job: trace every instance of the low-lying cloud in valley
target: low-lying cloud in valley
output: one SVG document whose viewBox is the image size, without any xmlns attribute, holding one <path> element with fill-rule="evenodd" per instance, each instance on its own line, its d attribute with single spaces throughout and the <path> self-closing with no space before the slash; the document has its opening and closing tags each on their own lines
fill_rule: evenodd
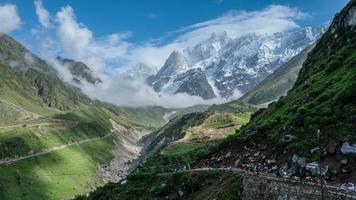
<svg viewBox="0 0 356 200">
<path fill-rule="evenodd" d="M 200 104 L 222 103 L 228 99 L 218 98 L 210 100 L 204 100 L 200 97 L 183 94 L 165 94 L 157 93 L 145 83 L 145 79 L 139 75 L 135 76 L 126 76 L 125 71 L 132 69 L 140 63 L 144 63 L 154 71 L 160 68 L 173 50 L 181 51 L 209 38 L 214 33 L 226 32 L 230 38 L 234 38 L 251 32 L 264 33 L 272 33 L 291 30 L 299 27 L 295 20 L 308 17 L 308 15 L 293 8 L 277 5 L 270 6 L 263 10 L 250 12 L 242 11 L 232 11 L 218 18 L 194 24 L 168 34 L 178 35 L 175 39 L 162 45 L 154 42 L 148 42 L 141 44 L 130 43 L 126 39 L 135 33 L 115 33 L 98 38 L 88 27 L 79 22 L 75 15 L 74 10 L 69 6 L 64 7 L 54 14 L 49 13 L 43 6 L 41 1 L 35 1 L 35 6 L 40 26 L 32 31 L 42 44 L 43 49 L 42 56 L 50 60 L 58 70 L 65 81 L 70 82 L 72 78 L 66 67 L 56 63 L 54 58 L 59 51 L 62 56 L 85 62 L 104 83 L 94 85 L 84 82 L 80 86 L 85 93 L 93 98 L 121 105 L 132 106 L 160 105 L 168 107 L 182 107 Z M 232 99 L 242 95 L 237 91 Z"/>
</svg>

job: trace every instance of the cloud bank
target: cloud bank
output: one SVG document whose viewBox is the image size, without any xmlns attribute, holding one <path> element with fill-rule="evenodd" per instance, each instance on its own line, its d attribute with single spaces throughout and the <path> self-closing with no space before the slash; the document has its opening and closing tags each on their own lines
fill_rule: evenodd
<svg viewBox="0 0 356 200">
<path fill-rule="evenodd" d="M 120 105 L 133 106 L 161 105 L 167 107 L 182 107 L 201 104 L 221 103 L 228 100 L 218 98 L 206 101 L 199 97 L 182 94 L 171 95 L 158 93 L 144 83 L 144 79 L 139 75 L 128 78 L 123 72 L 128 69 L 135 69 L 138 63 L 143 63 L 155 70 L 164 64 L 165 60 L 173 50 L 181 51 L 209 38 L 214 33 L 219 33 L 226 32 L 230 38 L 235 38 L 250 33 L 272 33 L 291 30 L 299 27 L 295 21 L 309 16 L 308 15 L 296 9 L 285 6 L 277 5 L 273 5 L 259 11 L 245 12 L 247 11 L 232 11 L 218 18 L 194 24 L 166 34 L 171 34 L 178 35 L 173 40 L 164 43 L 160 42 L 148 42 L 141 44 L 128 43 L 126 39 L 133 33 L 115 33 L 101 37 L 96 37 L 92 30 L 78 21 L 73 10 L 70 6 L 63 7 L 55 15 L 51 16 L 43 7 L 40 1 L 35 1 L 36 12 L 40 23 L 42 27 L 41 33 L 45 32 L 48 39 L 52 41 L 51 48 L 56 49 L 63 55 L 85 63 L 100 77 L 104 82 L 95 86 L 85 83 L 80 86 L 85 93 L 94 98 Z M 61 73 L 65 80 L 71 80 L 68 73 Z M 55 64 L 56 68 L 62 67 Z M 241 95 L 237 93 L 236 98 Z M 49 57 L 54 55 L 46 55 Z M 64 70 L 58 69 L 60 72 Z"/>
<path fill-rule="evenodd" d="M 16 6 L 11 4 L 7 4 L 3 5 L 0 5 L 0 32 L 4 33 L 8 33 L 15 30 L 19 28 L 21 24 L 21 20 L 18 14 Z"/>
<path fill-rule="evenodd" d="M 45 9 L 43 8 L 42 1 L 38 0 L 36 0 L 35 2 L 34 0 L 36 14 L 41 25 L 46 28 L 49 28 L 50 24 L 50 17 L 49 12 Z"/>
</svg>

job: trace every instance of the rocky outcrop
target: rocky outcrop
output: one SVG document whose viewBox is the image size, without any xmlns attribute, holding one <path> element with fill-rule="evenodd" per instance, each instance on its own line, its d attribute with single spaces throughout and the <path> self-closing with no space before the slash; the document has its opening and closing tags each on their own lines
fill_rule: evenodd
<svg viewBox="0 0 356 200">
<path fill-rule="evenodd" d="M 98 166 L 97 170 L 100 175 L 105 183 L 110 182 L 118 182 L 124 178 L 133 170 L 137 167 L 140 162 L 138 160 L 142 152 L 141 152 L 143 145 L 139 142 L 144 136 L 148 134 L 148 131 L 137 129 L 130 129 L 118 124 L 113 121 L 111 121 L 113 125 L 113 133 L 117 138 L 115 142 L 116 146 L 115 150 L 113 152 L 113 158 L 110 163 Z"/>
<path fill-rule="evenodd" d="M 182 83 L 176 91 L 175 93 L 186 93 L 193 96 L 200 96 L 204 99 L 210 99 L 216 97 L 212 88 L 207 79 L 205 75 L 200 68 L 198 69 L 194 69 L 190 70 L 185 73 L 178 76 L 174 81 L 178 82 L 182 81 Z"/>
<path fill-rule="evenodd" d="M 83 79 L 92 84 L 102 83 L 101 82 L 103 81 L 99 78 L 94 76 L 94 75 L 90 68 L 82 62 L 78 62 L 74 60 L 65 58 L 57 57 L 57 60 L 62 64 L 66 66 L 74 77 L 73 79 L 75 82 L 80 83 L 81 81 L 81 79 Z"/>
</svg>

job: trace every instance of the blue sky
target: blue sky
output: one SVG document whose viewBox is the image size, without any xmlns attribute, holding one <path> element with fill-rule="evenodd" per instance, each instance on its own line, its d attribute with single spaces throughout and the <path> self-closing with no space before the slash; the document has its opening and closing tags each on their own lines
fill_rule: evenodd
<svg viewBox="0 0 356 200">
<path fill-rule="evenodd" d="M 78 20 L 87 26 L 94 32 L 96 37 L 118 32 L 131 32 L 132 36 L 128 40 L 135 42 L 142 42 L 154 38 L 160 38 L 165 32 L 173 31 L 186 26 L 218 17 L 231 10 L 243 10 L 250 11 L 262 9 L 271 4 L 279 4 L 297 8 L 301 11 L 309 13 L 312 17 L 298 21 L 301 26 L 319 26 L 332 19 L 335 13 L 341 9 L 349 0 L 257 0 L 253 1 L 249 0 L 155 0 L 148 1 L 140 0 L 102 0 L 98 1 L 90 0 L 44 0 L 43 3 L 45 8 L 51 13 L 56 13 L 63 6 L 70 5 L 74 10 Z M 0 4 L 10 3 L 17 5 L 22 22 L 21 29 L 13 33 L 15 36 L 27 31 L 38 24 L 33 1 L 29 0 L 0 0 Z"/>
</svg>

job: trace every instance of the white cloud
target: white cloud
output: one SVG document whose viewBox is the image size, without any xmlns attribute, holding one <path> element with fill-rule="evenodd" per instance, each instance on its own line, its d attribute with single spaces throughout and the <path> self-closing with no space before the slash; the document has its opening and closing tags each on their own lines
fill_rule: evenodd
<svg viewBox="0 0 356 200">
<path fill-rule="evenodd" d="M 17 29 L 21 24 L 21 20 L 18 14 L 16 6 L 11 4 L 7 4 L 3 5 L 0 5 L 0 32 L 7 33 Z"/>
<path fill-rule="evenodd" d="M 85 27 L 80 25 L 77 23 L 74 15 L 73 10 L 70 6 L 65 6 L 61 11 L 57 13 L 57 19 L 59 23 L 57 34 L 59 40 L 64 52 L 68 54 L 78 58 L 82 58 L 84 51 L 83 50 L 88 48 L 92 40 L 93 36 L 91 31 Z"/>
<path fill-rule="evenodd" d="M 42 2 L 41 0 L 38 0 L 34 1 L 34 2 L 36 13 L 36 14 L 40 23 L 43 27 L 48 28 L 50 27 L 50 17 L 49 12 L 45 9 L 43 7 Z"/>
<path fill-rule="evenodd" d="M 77 22 L 73 9 L 69 6 L 66 6 L 59 11 L 56 16 L 57 24 L 57 35 L 61 48 L 65 54 L 75 59 L 83 61 L 93 68 L 94 72 L 100 73 L 104 72 L 105 68 L 108 63 L 117 62 L 119 58 L 127 54 L 127 50 L 130 45 L 126 42 L 121 40 L 129 35 L 127 33 L 123 34 L 116 34 L 110 35 L 104 40 L 95 40 L 92 31 L 83 25 Z"/>
<path fill-rule="evenodd" d="M 165 60 L 173 50 L 182 50 L 186 48 L 191 47 L 200 42 L 209 38 L 214 33 L 218 33 L 227 32 L 229 37 L 234 38 L 250 33 L 272 33 L 286 31 L 297 28 L 299 27 L 295 20 L 309 17 L 309 15 L 297 10 L 297 9 L 279 5 L 272 5 L 260 11 L 254 11 L 250 12 L 242 11 L 232 11 L 218 18 L 190 25 L 172 33 L 182 33 L 175 40 L 166 45 L 160 46 L 153 44 L 149 44 L 149 43 L 132 50 L 132 60 L 138 60 L 144 63 L 148 63 L 152 65 L 162 66 Z"/>
<path fill-rule="evenodd" d="M 91 84 L 85 83 L 81 87 L 84 92 L 89 95 L 93 98 L 112 103 L 119 105 L 130 106 L 136 107 L 139 106 L 156 106 L 158 105 L 166 107 L 175 108 L 191 106 L 199 104 L 207 104 L 220 103 L 228 101 L 228 99 L 217 98 L 209 100 L 205 100 L 200 97 L 196 96 L 191 96 L 187 94 L 183 93 L 171 95 L 169 94 L 162 94 L 155 92 L 152 88 L 145 84 L 143 80 L 135 79 L 128 79 L 118 72 L 113 74 L 101 84 L 95 86 Z"/>
<path fill-rule="evenodd" d="M 94 34 L 89 28 L 77 21 L 73 9 L 69 6 L 64 7 L 54 16 L 53 23 L 55 34 L 48 30 L 49 36 L 43 37 L 52 42 L 51 45 L 60 47 L 61 53 L 69 57 L 86 63 L 104 82 L 95 86 L 85 83 L 80 86 L 86 94 L 94 98 L 120 105 L 133 106 L 160 105 L 171 107 L 176 107 L 189 106 L 199 104 L 221 103 L 228 100 L 218 98 L 207 101 L 195 96 L 190 96 L 186 94 L 178 94 L 170 95 L 157 93 L 150 87 L 145 84 L 143 80 L 136 77 L 129 79 L 122 74 L 123 68 L 129 68 L 134 66 L 139 63 L 144 63 L 153 67 L 161 67 L 166 59 L 173 50 L 182 50 L 192 46 L 208 38 L 214 33 L 226 32 L 229 37 L 233 38 L 250 33 L 272 33 L 291 30 L 299 27 L 295 21 L 309 16 L 293 8 L 278 5 L 274 5 L 260 11 L 247 12 L 243 11 L 232 11 L 218 18 L 190 25 L 172 33 L 178 36 L 170 42 L 162 45 L 152 42 L 140 44 L 129 43 L 126 39 L 131 36 L 131 33 L 116 33 L 102 37 L 96 38 Z M 62 65 L 54 64 L 64 80 L 70 82 L 72 77 L 67 70 L 61 69 Z M 238 91 L 235 91 L 233 97 L 238 98 L 242 94 Z M 110 74 L 107 73 L 109 68 Z"/>
</svg>

